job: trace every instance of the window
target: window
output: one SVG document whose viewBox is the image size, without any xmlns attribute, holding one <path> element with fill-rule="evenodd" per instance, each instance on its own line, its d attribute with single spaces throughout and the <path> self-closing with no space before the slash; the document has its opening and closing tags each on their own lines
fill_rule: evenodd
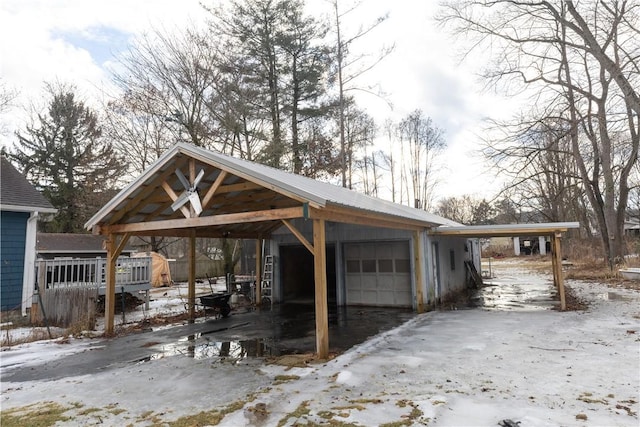
<svg viewBox="0 0 640 427">
<path fill-rule="evenodd" d="M 360 273 L 360 264 L 359 260 L 347 260 L 346 263 L 346 267 L 347 273 Z"/>
<path fill-rule="evenodd" d="M 393 260 L 391 259 L 379 259 L 378 262 L 378 272 L 383 273 L 393 273 Z"/>
<path fill-rule="evenodd" d="M 454 250 L 450 250 L 450 260 L 451 270 L 454 271 L 455 269 L 455 252 Z"/>
<path fill-rule="evenodd" d="M 365 273 L 375 273 L 376 271 L 376 260 L 374 259 L 369 259 L 365 260 L 362 260 L 362 272 Z"/>
</svg>

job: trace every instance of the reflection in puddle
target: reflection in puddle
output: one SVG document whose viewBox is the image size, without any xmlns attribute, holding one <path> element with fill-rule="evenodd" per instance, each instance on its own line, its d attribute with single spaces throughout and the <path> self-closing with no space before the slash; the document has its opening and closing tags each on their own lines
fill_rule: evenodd
<svg viewBox="0 0 640 427">
<path fill-rule="evenodd" d="M 152 347 L 156 352 L 151 355 L 137 361 L 140 362 L 146 362 L 172 356 L 184 356 L 196 359 L 219 359 L 226 362 L 236 363 L 248 357 L 253 357 L 272 356 L 277 355 L 273 346 L 267 340 L 259 339 L 240 341 L 214 341 L 210 339 L 202 334 L 195 334 L 181 339 L 175 342 L 167 344 L 163 344 Z"/>
<path fill-rule="evenodd" d="M 140 363 L 172 356 L 180 356 L 198 359 L 208 359 L 229 363 L 237 363 L 248 358 L 279 356 L 312 352 L 315 348 L 315 317 L 313 305 L 291 303 L 278 306 L 267 312 L 257 312 L 231 316 L 223 321 L 218 320 L 202 323 L 207 329 L 177 338 L 169 342 L 158 342 L 145 346 L 153 353 L 135 362 Z M 398 326 L 416 315 L 411 309 L 372 307 L 334 307 L 329 308 L 329 340 L 332 351 L 345 350 L 381 332 Z"/>
<path fill-rule="evenodd" d="M 477 290 L 471 298 L 470 306 L 489 310 L 504 311 L 527 310 L 545 310 L 552 309 L 557 303 L 556 299 L 557 293 L 555 288 L 552 283 L 546 282 L 541 282 L 519 283 L 511 281 L 500 282 L 496 281 L 487 281 L 483 287 Z"/>
<path fill-rule="evenodd" d="M 276 356 L 278 352 L 269 340 L 261 339 L 234 341 L 216 341 L 212 340 L 204 334 L 198 333 L 181 339 L 173 343 L 163 344 L 151 347 L 157 352 L 149 356 L 138 361 L 139 362 L 145 362 L 172 356 L 184 356 L 195 359 L 219 359 L 226 362 L 235 363 L 250 357 Z"/>
</svg>

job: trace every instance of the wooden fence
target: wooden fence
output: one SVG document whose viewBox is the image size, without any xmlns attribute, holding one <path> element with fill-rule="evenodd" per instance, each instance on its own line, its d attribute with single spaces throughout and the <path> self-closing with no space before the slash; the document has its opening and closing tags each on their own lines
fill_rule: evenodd
<svg viewBox="0 0 640 427">
<path fill-rule="evenodd" d="M 91 329 L 95 325 L 96 311 L 96 303 L 99 295 L 103 295 L 105 291 L 106 279 L 106 259 L 102 258 L 84 259 L 70 259 L 39 260 L 36 264 L 38 293 L 33 298 L 31 313 L 31 322 L 36 323 L 42 323 L 46 320 L 50 325 L 66 327 L 76 324 L 82 324 Z M 141 292 L 145 292 L 148 309 L 148 292 L 150 285 L 152 262 L 150 257 L 139 257 L 135 258 L 119 257 L 116 263 L 116 269 L 115 286 L 116 292 L 130 292 L 135 296 Z"/>
<path fill-rule="evenodd" d="M 196 278 L 217 277 L 224 276 L 223 260 L 202 260 L 198 259 L 196 262 Z M 169 262 L 170 272 L 171 270 L 171 277 L 174 282 L 184 282 L 188 281 L 189 262 L 186 258 Z"/>
<path fill-rule="evenodd" d="M 41 305 L 36 306 L 35 313 L 32 312 L 32 321 L 39 323 L 44 322 L 44 315 L 49 325 L 63 327 L 68 327 L 75 324 L 82 325 L 83 328 L 92 329 L 95 327 L 96 314 L 96 303 L 98 296 L 98 287 L 61 287 L 48 290 L 37 298 L 41 298 Z"/>
</svg>

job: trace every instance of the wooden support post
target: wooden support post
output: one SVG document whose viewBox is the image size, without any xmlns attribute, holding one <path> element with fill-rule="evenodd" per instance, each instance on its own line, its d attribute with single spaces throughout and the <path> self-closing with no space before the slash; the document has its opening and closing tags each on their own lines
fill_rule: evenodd
<svg viewBox="0 0 640 427">
<path fill-rule="evenodd" d="M 557 291 L 558 289 L 557 268 L 556 250 L 555 243 L 555 239 L 554 235 L 551 235 L 551 240 L 552 262 L 553 284 Z"/>
<path fill-rule="evenodd" d="M 110 233 L 105 243 L 107 251 L 105 269 L 106 286 L 105 295 L 105 335 L 109 336 L 114 334 L 115 298 L 115 280 L 117 255 L 115 254 L 116 242 L 115 243 L 116 236 Z"/>
<path fill-rule="evenodd" d="M 127 242 L 131 235 L 130 233 L 126 233 L 120 239 L 117 234 L 109 233 L 105 244 L 105 248 L 107 252 L 105 271 L 106 286 L 105 295 L 105 334 L 108 336 L 114 334 L 115 305 L 116 269 L 117 259 L 125 247 Z"/>
<path fill-rule="evenodd" d="M 195 296 L 196 262 L 196 229 L 190 230 L 189 243 L 189 257 L 188 286 L 188 313 L 189 323 L 194 323 L 195 319 Z"/>
<path fill-rule="evenodd" d="M 326 261 L 325 221 L 321 219 L 314 219 L 313 230 L 314 264 L 315 292 L 316 339 L 316 346 L 317 354 L 320 359 L 326 359 L 328 355 L 329 338 L 328 333 L 328 317 L 327 294 Z"/>
<path fill-rule="evenodd" d="M 260 306 L 261 302 L 261 285 L 262 279 L 261 275 L 262 269 L 262 239 L 256 239 L 255 245 L 255 252 L 256 256 L 255 263 L 256 261 L 255 270 L 255 303 Z M 270 297 L 273 298 L 273 296 Z"/>
<path fill-rule="evenodd" d="M 553 235 L 552 239 L 553 251 L 554 252 L 553 256 L 555 260 L 554 276 L 556 276 L 557 287 L 560 299 L 560 308 L 562 311 L 566 310 L 566 301 L 562 268 L 561 236 L 561 233 L 558 232 Z"/>
<path fill-rule="evenodd" d="M 421 237 L 421 232 L 418 230 L 413 233 L 414 247 L 414 258 L 415 278 L 416 304 L 416 311 L 423 314 L 424 310 L 423 284 L 424 280 L 423 276 L 424 258 L 424 250 Z"/>
</svg>

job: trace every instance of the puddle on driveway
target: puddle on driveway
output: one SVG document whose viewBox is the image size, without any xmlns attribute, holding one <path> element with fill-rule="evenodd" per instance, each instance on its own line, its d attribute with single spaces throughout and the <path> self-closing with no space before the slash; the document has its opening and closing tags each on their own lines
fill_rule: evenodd
<svg viewBox="0 0 640 427">
<path fill-rule="evenodd" d="M 306 304 L 285 304 L 280 306 L 274 306 L 272 310 L 233 315 L 223 321 L 213 320 L 200 324 L 206 330 L 181 337 L 173 342 L 163 343 L 155 343 L 147 348 L 154 353 L 135 362 L 140 363 L 172 356 L 180 356 L 198 359 L 210 359 L 228 363 L 237 363 L 248 358 L 276 356 L 305 353 L 315 351 L 315 321 L 314 306 Z M 368 307 L 333 307 L 329 312 L 329 339 L 330 351 L 343 351 L 379 333 L 396 327 L 415 316 L 412 310 L 408 309 Z"/>
<path fill-rule="evenodd" d="M 501 280 L 485 281 L 484 286 L 474 292 L 470 299 L 470 307 L 496 311 L 515 311 L 548 310 L 553 308 L 558 304 L 557 297 L 557 292 L 552 282 L 542 281 L 522 281 L 505 279 Z"/>
</svg>

